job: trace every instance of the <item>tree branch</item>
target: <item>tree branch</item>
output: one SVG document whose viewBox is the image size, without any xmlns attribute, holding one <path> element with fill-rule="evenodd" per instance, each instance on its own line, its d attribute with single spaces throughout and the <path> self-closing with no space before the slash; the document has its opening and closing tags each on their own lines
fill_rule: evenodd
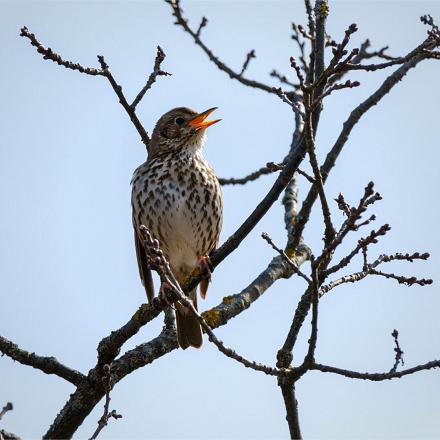
<svg viewBox="0 0 440 440">
<path fill-rule="evenodd" d="M 285 406 L 286 410 L 286 419 L 288 423 L 290 435 L 290 438 L 296 440 L 301 440 L 302 438 L 299 421 L 298 407 L 298 403 L 295 396 L 295 387 L 293 383 L 286 383 L 280 385 Z"/>
<path fill-rule="evenodd" d="M 313 364 L 310 368 L 313 370 L 319 370 L 317 371 L 332 373 L 344 376 L 349 378 L 366 380 L 375 381 L 380 381 L 389 380 L 397 378 L 401 378 L 405 376 L 413 374 L 417 372 L 428 370 L 435 368 L 440 368 L 440 360 L 436 360 L 397 372 L 373 373 L 362 373 L 343 369 L 325 365 L 321 364 Z"/>
<path fill-rule="evenodd" d="M 164 60 L 166 56 L 160 46 L 157 46 L 157 53 L 153 69 L 153 71 L 150 75 L 144 87 L 140 91 L 130 106 L 131 109 L 134 110 L 140 101 L 141 101 L 145 94 L 151 87 L 156 80 L 157 76 L 168 76 L 172 74 L 161 70 L 161 64 Z"/>
<path fill-rule="evenodd" d="M 75 63 L 71 61 L 64 60 L 61 56 L 54 52 L 51 48 L 47 48 L 40 43 L 36 38 L 35 34 L 31 33 L 25 25 L 23 28 L 21 28 L 20 36 L 27 38 L 30 40 L 32 46 L 36 47 L 38 53 L 42 54 L 45 60 L 50 60 L 66 68 L 79 71 L 79 72 L 94 76 L 104 75 L 104 72 L 102 70 L 90 67 L 85 67 L 78 63 Z"/>
<path fill-rule="evenodd" d="M 274 164 L 272 163 L 268 163 L 263 167 L 241 178 L 218 178 L 220 185 L 243 185 L 249 182 L 257 180 L 261 176 L 272 174 L 274 172 L 281 170 L 285 163 Z"/>
<path fill-rule="evenodd" d="M 0 429 L 0 440 L 21 440 L 21 438 L 15 434 L 4 430 L 2 429 Z"/>
<path fill-rule="evenodd" d="M 0 412 L 0 421 L 6 413 L 13 410 L 13 404 L 10 402 L 8 402 L 2 409 Z"/>
<path fill-rule="evenodd" d="M 183 30 L 189 34 L 193 39 L 195 44 L 199 46 L 212 62 L 222 71 L 228 74 L 230 78 L 238 81 L 242 84 L 250 87 L 255 88 L 271 93 L 275 93 L 272 87 L 261 82 L 245 78 L 241 75 L 246 70 L 242 68 L 241 72 L 236 72 L 219 59 L 204 43 L 201 39 L 199 30 L 195 32 L 188 24 L 188 20 L 183 15 L 183 11 L 180 5 L 180 0 L 164 0 L 172 7 L 173 15 L 176 19 L 175 24 L 181 26 Z"/>
<path fill-rule="evenodd" d="M 344 122 L 342 130 L 335 143 L 327 155 L 323 165 L 321 167 L 321 171 L 323 183 L 325 183 L 353 129 L 365 113 L 380 102 L 392 89 L 396 85 L 401 81 L 406 74 L 420 62 L 427 58 L 423 53 L 414 57 L 405 63 L 386 79 L 378 89 L 373 94 L 354 109 L 350 114 L 349 118 Z M 306 223 L 308 222 L 312 208 L 318 196 L 317 185 L 313 185 L 306 197 L 297 218 L 297 223 L 292 240 L 293 245 L 298 244 Z"/>
<path fill-rule="evenodd" d="M 109 67 L 105 61 L 103 56 L 97 56 L 102 69 L 97 69 L 83 66 L 77 63 L 63 60 L 60 55 L 54 52 L 49 48 L 45 48 L 36 38 L 34 34 L 30 33 L 26 27 L 22 27 L 20 35 L 29 39 L 32 45 L 36 47 L 38 52 L 42 54 L 44 59 L 53 61 L 60 65 L 73 70 L 77 70 L 83 73 L 95 76 L 103 76 L 107 78 L 118 98 L 120 103 L 128 115 L 139 134 L 148 152 L 150 143 L 150 139 L 145 129 L 136 115 L 135 109 L 137 105 L 155 81 L 158 76 L 165 76 L 170 74 L 160 69 L 161 64 L 165 58 L 165 54 L 162 49 L 158 46 L 154 67 L 145 86 L 141 90 L 136 97 L 130 106 L 122 90 L 122 87 L 117 83 L 109 69 Z"/>
<path fill-rule="evenodd" d="M 58 376 L 75 385 L 77 385 L 86 378 L 83 374 L 62 364 L 54 357 L 43 357 L 19 348 L 15 343 L 1 336 L 0 337 L 0 352 L 5 355 L 22 364 L 27 365 L 42 371 L 47 374 L 53 374 Z"/>
</svg>

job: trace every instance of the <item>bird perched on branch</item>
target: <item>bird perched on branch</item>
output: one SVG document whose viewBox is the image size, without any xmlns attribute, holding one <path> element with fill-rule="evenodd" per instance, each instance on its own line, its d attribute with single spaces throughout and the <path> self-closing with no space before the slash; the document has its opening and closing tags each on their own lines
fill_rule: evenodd
<svg viewBox="0 0 440 440">
<path fill-rule="evenodd" d="M 150 304 L 154 296 L 154 290 L 150 267 L 142 241 L 139 227 L 144 224 L 159 242 L 162 249 L 178 282 L 182 283 L 195 268 L 199 267 L 208 276 L 200 283 L 201 297 L 205 297 L 208 285 L 210 272 L 208 255 L 217 247 L 222 223 L 222 199 L 220 186 L 214 171 L 204 158 L 202 152 L 206 136 L 206 128 L 220 120 L 205 120 L 216 108 L 199 113 L 187 108 L 181 107 L 165 113 L 158 121 L 153 131 L 148 159 L 134 173 L 132 184 L 132 197 L 133 219 L 137 257 L 140 275 Z M 190 346 L 199 348 L 202 344 L 202 332 L 198 321 L 185 306 L 176 302 L 176 321 L 179 346 L 184 349 Z M 195 289 L 187 294 L 197 309 L 197 293 Z"/>
</svg>

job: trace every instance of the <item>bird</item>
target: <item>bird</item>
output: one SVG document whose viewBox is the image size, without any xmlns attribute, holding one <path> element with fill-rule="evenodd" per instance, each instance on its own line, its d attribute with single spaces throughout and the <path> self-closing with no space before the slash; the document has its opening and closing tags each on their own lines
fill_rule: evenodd
<svg viewBox="0 0 440 440">
<path fill-rule="evenodd" d="M 150 305 L 154 297 L 154 288 L 149 261 L 142 240 L 140 228 L 143 224 L 159 242 L 163 252 L 177 281 L 181 284 L 195 268 L 200 268 L 206 275 L 200 284 L 201 297 L 205 298 L 210 278 L 210 264 L 209 255 L 218 245 L 223 219 L 223 208 L 221 188 L 215 172 L 203 156 L 203 149 L 206 138 L 206 129 L 221 120 L 217 118 L 208 122 L 207 118 L 217 107 L 211 108 L 201 113 L 185 107 L 178 107 L 169 111 L 159 118 L 152 133 L 150 146 L 147 160 L 135 170 L 132 180 L 132 213 L 137 260 L 140 275 Z M 179 346 L 183 349 L 190 347 L 200 348 L 203 342 L 201 325 L 190 310 L 178 301 L 175 305 L 177 337 Z M 194 289 L 188 293 L 188 297 L 197 310 L 197 291 Z"/>
</svg>

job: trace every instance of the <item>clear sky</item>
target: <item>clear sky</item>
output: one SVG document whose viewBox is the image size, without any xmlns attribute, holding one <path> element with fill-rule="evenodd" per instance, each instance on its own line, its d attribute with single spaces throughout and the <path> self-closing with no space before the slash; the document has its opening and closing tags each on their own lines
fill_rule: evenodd
<svg viewBox="0 0 440 440">
<path fill-rule="evenodd" d="M 41 355 L 51 355 L 85 373 L 95 364 L 97 342 L 125 322 L 146 298 L 138 277 L 132 234 L 129 181 L 133 170 L 145 159 L 145 149 L 105 78 L 85 76 L 45 61 L 18 33 L 25 24 L 40 40 L 67 58 L 97 67 L 96 54 L 103 54 L 129 99 L 136 95 L 151 70 L 157 43 L 168 55 L 162 67 L 174 76 L 159 79 L 139 106 L 139 117 L 150 131 L 159 116 L 174 106 L 189 106 L 201 111 L 216 105 L 222 122 L 209 129 L 206 155 L 221 177 L 241 176 L 285 155 L 291 136 L 292 117 L 290 109 L 274 96 L 237 84 L 213 66 L 180 28 L 174 26 L 168 5 L 161 2 L 0 2 L 1 99 L 0 186 L 0 334 Z M 400 273 L 435 278 L 433 286 L 408 288 L 383 279 L 371 279 L 335 290 L 321 301 L 317 358 L 320 362 L 361 371 L 389 371 L 394 361 L 392 330 L 398 328 L 407 367 L 440 357 L 438 276 L 440 259 L 438 192 L 439 184 L 439 62 L 424 61 L 357 125 L 326 187 L 331 199 L 341 192 L 354 203 L 370 179 L 385 198 L 375 208 L 379 224 L 389 222 L 393 229 L 374 249 L 374 253 L 428 251 L 433 255 L 429 262 L 393 266 Z M 102 439 L 143 438 L 287 438 L 288 432 L 281 395 L 274 379 L 249 370 L 228 359 L 207 342 L 201 350 L 176 351 L 124 379 L 112 392 L 112 406 L 125 417 L 111 423 L 101 434 Z M 386 383 L 359 382 L 320 373 L 309 374 L 296 386 L 304 436 L 311 438 L 438 438 L 440 434 L 440 371 L 432 371 Z M 185 12 L 195 25 L 204 14 L 210 19 L 202 37 L 231 66 L 238 69 L 250 48 L 257 51 L 246 75 L 276 85 L 269 73 L 274 67 L 289 74 L 289 57 L 297 53 L 290 36 L 290 22 L 305 23 L 302 2 L 205 2 L 184 2 Z M 375 49 L 389 44 L 391 54 L 405 54 L 425 38 L 425 30 L 418 17 L 428 11 L 440 22 L 440 2 L 336 2 L 332 2 L 327 31 L 339 41 L 345 28 L 354 21 L 359 28 L 354 44 L 369 37 Z M 39 438 L 46 430 L 73 390 L 70 384 L 2 357 L 0 361 L 0 406 L 11 400 L 16 408 L 5 416 L 0 425 L 26 438 Z M 220 338 L 249 358 L 273 365 L 276 353 L 286 335 L 296 303 L 305 285 L 301 279 L 281 280 L 250 309 L 217 331 Z M 281 245 L 285 240 L 282 206 L 278 202 L 240 247 L 215 273 L 207 300 L 201 304 L 201 311 L 218 304 L 223 296 L 240 291 L 268 264 L 274 253 L 259 236 L 265 230 Z M 363 83 L 359 89 L 335 93 L 326 103 L 316 144 L 321 161 L 332 145 L 351 109 L 374 91 L 390 71 L 352 75 Z M 273 183 L 274 174 L 244 187 L 224 187 L 224 240 L 233 232 Z M 319 208 L 304 236 L 316 254 L 321 248 L 322 227 Z M 123 347 L 129 349 L 158 335 L 163 321 L 156 319 Z M 76 434 L 78 438 L 89 438 L 103 409 L 100 403 Z M 309 331 L 307 323 L 295 355 L 303 356 Z M 301 178 L 300 194 L 305 195 L 309 184 Z M 353 272 L 361 267 L 357 260 Z"/>
</svg>

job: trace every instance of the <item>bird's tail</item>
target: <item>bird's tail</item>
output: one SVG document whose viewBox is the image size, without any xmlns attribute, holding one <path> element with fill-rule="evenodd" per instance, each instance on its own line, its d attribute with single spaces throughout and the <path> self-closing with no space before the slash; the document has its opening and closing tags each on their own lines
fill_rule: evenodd
<svg viewBox="0 0 440 440">
<path fill-rule="evenodd" d="M 179 302 L 175 303 L 176 309 L 176 318 L 177 334 L 179 346 L 183 349 L 185 349 L 191 346 L 199 349 L 203 343 L 201 326 L 189 309 Z M 195 308 L 197 309 L 197 295 L 196 288 L 189 293 L 189 299 L 191 299 Z"/>
</svg>

